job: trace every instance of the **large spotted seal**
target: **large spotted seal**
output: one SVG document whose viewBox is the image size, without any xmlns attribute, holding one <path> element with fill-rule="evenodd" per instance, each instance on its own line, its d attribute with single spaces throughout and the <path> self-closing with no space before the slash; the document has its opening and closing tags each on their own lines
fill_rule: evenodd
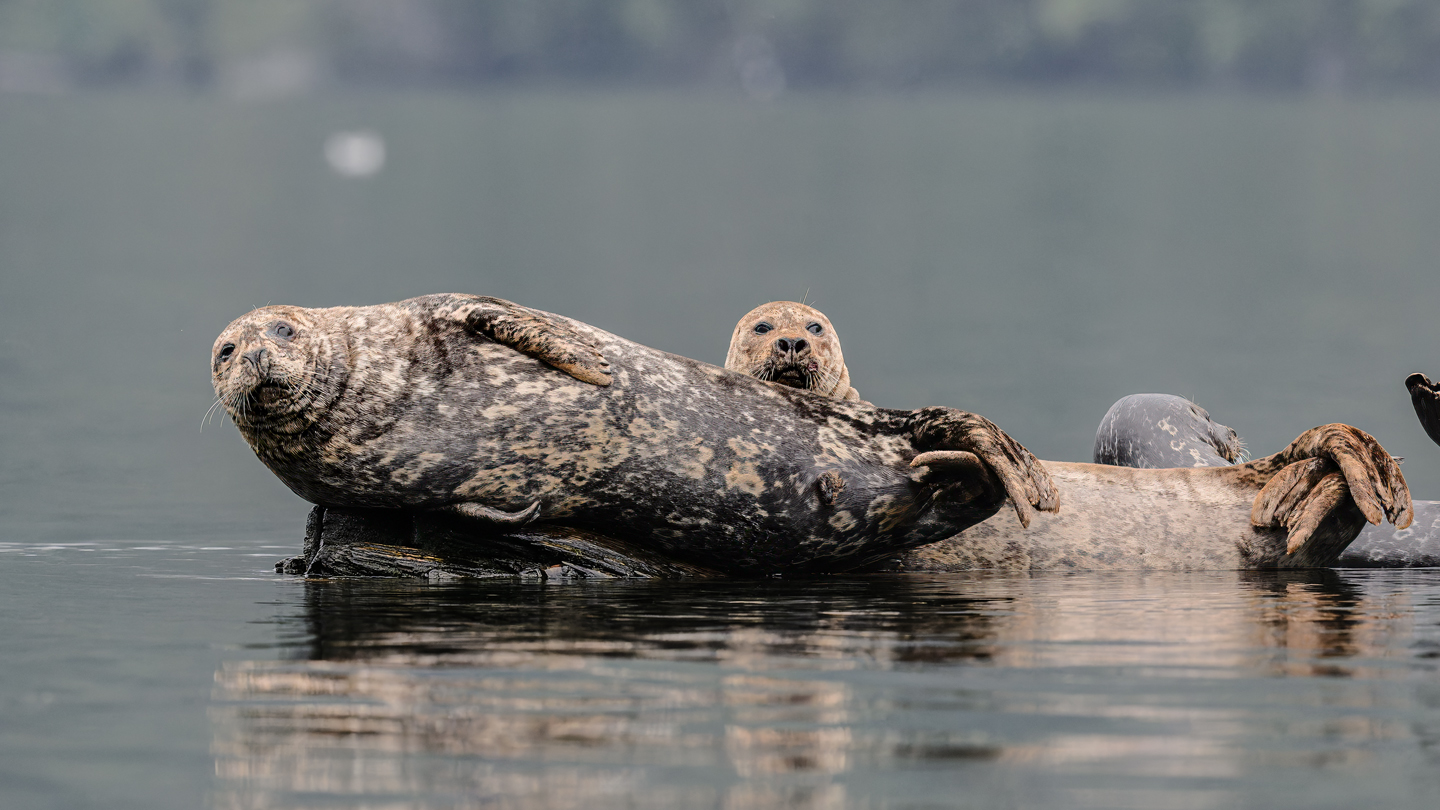
<svg viewBox="0 0 1440 810">
<path fill-rule="evenodd" d="M 996 513 L 1009 499 L 1021 524 L 1057 505 L 1052 481 L 1030 453 L 983 417 L 940 407 L 908 412 L 819 397 L 648 348 L 581 323 L 494 298 L 438 294 L 380 306 L 321 309 L 275 306 L 258 309 L 229 324 L 212 347 L 212 380 L 217 396 L 259 458 L 299 496 L 325 507 L 448 511 L 489 525 L 548 524 L 620 537 L 654 551 L 724 571 L 760 573 L 790 569 L 842 570 L 953 534 Z"/>
<path fill-rule="evenodd" d="M 1107 412 L 1097 429 L 1092 459 L 1098 464 L 1157 469 L 1171 467 L 1222 467 L 1234 464 L 1244 446 L 1234 430 L 1214 420 L 1206 410 L 1183 397 L 1153 393 L 1129 395 L 1117 401 Z M 1340 556 L 1337 564 L 1343 567 L 1426 567 L 1440 565 L 1440 501 L 1414 500 L 1414 522 L 1405 530 L 1385 525 L 1365 526 L 1356 540 Z"/>
<path fill-rule="evenodd" d="M 724 367 L 763 380 L 812 391 L 823 396 L 857 402 L 861 397 L 852 385 L 838 337 L 830 321 L 823 313 L 802 303 L 778 301 L 758 306 L 741 318 L 733 332 Z"/>
<path fill-rule="evenodd" d="M 1306 432 L 1280 454 L 1233 466 L 1244 448 L 1235 432 L 1210 421 L 1196 405 L 1166 402 L 1178 422 L 1183 411 L 1194 425 L 1206 424 L 1210 432 L 1195 431 L 1175 452 L 1192 450 L 1227 458 L 1225 470 L 1209 464 L 1188 464 L 1196 469 L 1134 469 L 1045 461 L 1066 508 L 1058 513 L 1038 516 L 1033 526 L 1022 527 L 1001 513 L 956 536 L 905 552 L 879 567 L 884 570 L 951 571 L 984 568 L 1035 569 L 1072 568 L 1180 568 L 1307 567 L 1332 565 L 1366 520 L 1378 524 L 1383 516 L 1404 527 L 1411 521 L 1408 490 L 1396 464 L 1369 435 L 1345 425 L 1326 425 Z M 1142 454 L 1160 438 L 1133 433 L 1105 437 L 1106 446 L 1117 453 Z M 747 314 L 736 326 L 731 346 L 763 319 L 772 303 Z M 759 376 L 759 363 L 733 364 L 727 359 L 727 367 Z M 832 325 L 825 319 L 826 331 L 839 342 Z"/>
</svg>

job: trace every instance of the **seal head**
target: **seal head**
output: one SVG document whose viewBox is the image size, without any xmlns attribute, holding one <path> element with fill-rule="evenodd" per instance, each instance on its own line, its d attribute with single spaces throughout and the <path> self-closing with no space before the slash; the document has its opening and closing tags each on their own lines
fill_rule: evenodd
<svg viewBox="0 0 1440 810">
<path fill-rule="evenodd" d="M 1234 430 L 1213 420 L 1205 409 L 1187 399 L 1167 394 L 1136 394 L 1122 398 L 1112 405 L 1097 430 L 1093 451 L 1093 463 L 1151 469 L 1228 466 L 1242 460 L 1245 445 Z"/>
<path fill-rule="evenodd" d="M 269 306 L 252 311 L 231 323 L 214 342 L 211 357 L 212 384 L 218 401 L 248 440 L 261 433 L 285 436 L 301 433 L 334 404 L 345 384 L 345 347 L 342 335 L 320 327 L 322 311 L 285 306 Z"/>
<path fill-rule="evenodd" d="M 747 313 L 735 327 L 727 354 L 725 368 L 752 376 L 761 380 L 812 391 L 823 396 L 850 401 L 860 401 L 859 393 L 852 387 L 838 337 L 828 318 L 818 310 L 801 303 L 778 301 L 765 304 Z"/>
</svg>

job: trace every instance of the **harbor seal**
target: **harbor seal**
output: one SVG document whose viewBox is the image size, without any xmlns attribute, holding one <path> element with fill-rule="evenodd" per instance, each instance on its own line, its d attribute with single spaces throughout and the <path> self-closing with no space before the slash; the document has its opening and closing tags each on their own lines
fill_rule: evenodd
<svg viewBox="0 0 1440 810">
<path fill-rule="evenodd" d="M 1155 469 L 1174 467 L 1202 467 L 1225 466 L 1240 461 L 1245 449 L 1244 443 L 1234 430 L 1213 420 L 1205 409 L 1190 401 L 1176 396 L 1161 394 L 1138 394 L 1125 397 L 1113 404 L 1098 427 L 1091 458 L 1097 464 Z"/>
<path fill-rule="evenodd" d="M 730 573 L 769 573 L 786 570 L 847 570 L 954 533 L 993 515 L 1009 500 L 1019 524 L 1028 524 L 1037 511 L 1059 508 L 1052 482 L 1030 452 L 982 416 L 944 408 L 898 411 L 817 396 L 641 346 L 588 325 L 495 298 L 437 294 L 386 305 L 319 309 L 269 305 L 226 326 L 212 348 L 212 381 L 217 397 L 259 459 L 300 497 L 326 508 L 431 511 L 462 515 L 487 528 L 554 525 L 621 538 L 676 559 Z"/>
<path fill-rule="evenodd" d="M 1215 427 L 1212 433 L 1195 432 L 1182 447 L 1230 457 L 1225 470 L 1201 463 L 1191 470 L 1134 469 L 1044 461 L 1067 506 L 1062 513 L 1039 516 L 1034 526 L 1018 526 L 1001 513 L 958 535 L 913 549 L 876 566 L 875 570 L 939 572 L 988 568 L 1024 569 L 1171 568 L 1321 567 L 1331 565 L 1364 525 L 1387 519 L 1403 527 L 1411 521 L 1409 493 L 1396 463 L 1370 436 L 1350 426 L 1331 424 L 1308 430 L 1280 454 L 1234 466 L 1244 449 L 1236 433 L 1207 419 L 1204 423 Z M 1151 437 L 1115 435 L 1109 445 L 1118 451 L 1143 453 Z M 736 340 L 765 315 L 763 306 L 740 320 L 732 338 L 732 355 Z M 760 364 L 733 365 L 757 376 Z M 1186 401 L 1183 406 L 1192 417 L 1204 411 Z M 827 331 L 839 341 L 827 319 Z"/>
<path fill-rule="evenodd" d="M 1110 407 L 1097 430 L 1092 459 L 1098 464 L 1155 469 L 1171 467 L 1226 467 L 1238 461 L 1244 445 L 1234 430 L 1215 421 L 1205 409 L 1184 398 L 1166 394 L 1137 394 L 1124 397 Z M 1342 567 L 1427 567 L 1440 565 L 1440 501 L 1414 500 L 1414 520 L 1409 528 L 1400 529 L 1382 524 L 1364 526 L 1356 540 L 1342 552 L 1335 565 Z"/>
<path fill-rule="evenodd" d="M 860 401 L 859 393 L 852 387 L 838 337 L 828 318 L 813 307 L 797 302 L 777 301 L 758 306 L 740 319 L 732 335 L 725 362 L 726 369 L 795 388 L 810 390 L 820 395 L 848 401 Z"/>
<path fill-rule="evenodd" d="M 1405 383 L 1417 416 L 1428 436 L 1436 443 L 1440 445 L 1440 388 L 1423 373 L 1413 373 L 1406 378 Z"/>
</svg>

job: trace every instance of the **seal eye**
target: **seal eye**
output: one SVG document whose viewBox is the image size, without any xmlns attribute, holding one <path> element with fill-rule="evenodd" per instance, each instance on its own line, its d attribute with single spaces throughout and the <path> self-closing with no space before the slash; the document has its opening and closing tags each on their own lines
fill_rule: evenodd
<svg viewBox="0 0 1440 810">
<path fill-rule="evenodd" d="M 762 321 L 754 327 L 754 332 L 757 334 L 766 334 L 774 328 L 767 322 Z"/>
<path fill-rule="evenodd" d="M 824 331 L 822 327 L 819 323 L 813 322 L 807 326 L 807 330 L 814 334 L 819 335 Z"/>
<path fill-rule="evenodd" d="M 227 343 L 223 345 L 218 354 L 218 360 L 221 362 L 225 362 L 229 360 L 233 354 L 236 348 L 235 344 L 231 343 Z"/>
<path fill-rule="evenodd" d="M 272 326 L 270 331 L 273 336 L 287 341 L 294 338 L 295 332 L 292 326 L 284 322 L 278 322 Z"/>
</svg>

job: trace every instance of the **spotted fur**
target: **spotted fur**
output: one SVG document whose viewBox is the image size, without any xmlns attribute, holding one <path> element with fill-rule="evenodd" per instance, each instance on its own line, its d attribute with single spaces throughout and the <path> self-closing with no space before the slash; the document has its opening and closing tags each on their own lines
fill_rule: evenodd
<svg viewBox="0 0 1440 810">
<path fill-rule="evenodd" d="M 538 523 L 614 535 L 683 560 L 731 572 L 852 568 L 955 533 L 996 513 L 1014 489 L 1018 520 L 1028 520 L 1035 508 L 1053 508 L 1053 489 L 1043 468 L 1027 451 L 986 419 L 945 408 L 910 413 L 818 397 L 635 344 L 586 324 L 490 298 L 439 294 L 381 306 L 313 309 L 279 306 L 252 311 L 227 327 L 215 343 L 211 369 L 217 396 L 261 461 L 302 498 L 325 507 L 442 510 L 505 523 L 538 503 Z M 922 481 L 909 464 L 923 450 L 973 451 L 987 466 Z M 843 481 L 843 487 L 820 486 L 829 472 Z"/>
</svg>

